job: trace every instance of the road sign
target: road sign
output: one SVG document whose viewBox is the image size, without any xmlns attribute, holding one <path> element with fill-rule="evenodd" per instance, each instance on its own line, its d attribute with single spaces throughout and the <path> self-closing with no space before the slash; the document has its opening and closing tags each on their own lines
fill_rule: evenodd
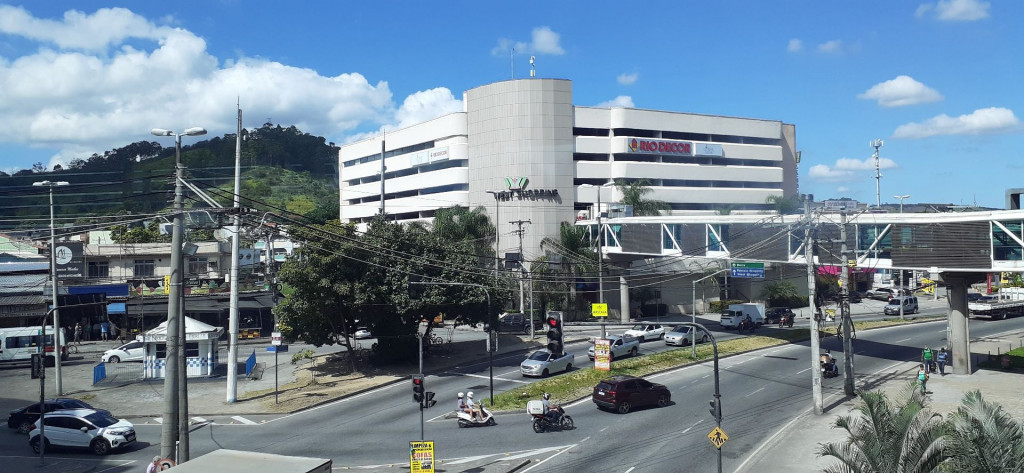
<svg viewBox="0 0 1024 473">
<path fill-rule="evenodd" d="M 729 438 L 725 432 L 719 427 L 715 427 L 707 436 L 711 442 L 716 448 L 720 449 Z"/>
<path fill-rule="evenodd" d="M 288 345 L 272 345 L 267 347 L 267 351 L 270 352 L 288 352 Z"/>
<path fill-rule="evenodd" d="M 435 473 L 434 465 L 435 463 L 434 456 L 434 441 L 410 441 L 410 473 Z"/>
<path fill-rule="evenodd" d="M 272 345 L 278 346 L 277 345 L 282 345 L 282 333 L 280 332 L 272 332 Z"/>
<path fill-rule="evenodd" d="M 592 306 L 592 317 L 608 317 L 608 308 L 606 303 L 593 303 Z"/>
<path fill-rule="evenodd" d="M 610 371 L 610 340 L 606 339 L 595 339 L 594 353 L 595 369 L 599 370 Z"/>
<path fill-rule="evenodd" d="M 762 262 L 731 262 L 730 265 L 731 273 L 731 277 L 736 278 L 765 278 L 764 263 Z"/>
</svg>

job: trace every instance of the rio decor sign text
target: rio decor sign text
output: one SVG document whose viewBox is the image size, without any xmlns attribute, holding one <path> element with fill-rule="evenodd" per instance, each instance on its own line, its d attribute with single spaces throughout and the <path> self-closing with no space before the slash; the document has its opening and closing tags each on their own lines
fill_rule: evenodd
<svg viewBox="0 0 1024 473">
<path fill-rule="evenodd" d="M 693 155 L 693 144 L 690 142 L 668 141 L 631 138 L 628 144 L 629 151 L 633 153 L 660 154 L 689 155 Z"/>
</svg>

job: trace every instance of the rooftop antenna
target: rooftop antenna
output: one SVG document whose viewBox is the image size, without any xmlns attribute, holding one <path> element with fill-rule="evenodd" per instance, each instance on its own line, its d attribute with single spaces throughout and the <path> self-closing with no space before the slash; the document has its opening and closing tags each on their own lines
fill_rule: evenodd
<svg viewBox="0 0 1024 473">
<path fill-rule="evenodd" d="M 873 156 L 876 174 L 875 173 L 876 185 L 876 207 L 880 208 L 880 179 L 882 176 L 880 173 L 879 150 L 885 143 L 880 139 L 877 139 L 870 142 L 869 145 L 875 149 Z"/>
<path fill-rule="evenodd" d="M 510 50 L 510 63 L 511 75 L 511 79 L 514 79 L 514 56 L 515 50 L 513 46 Z"/>
<path fill-rule="evenodd" d="M 532 78 L 534 78 L 536 74 L 535 63 L 535 56 L 531 56 L 530 59 L 530 63 L 531 67 L 530 76 Z"/>
</svg>

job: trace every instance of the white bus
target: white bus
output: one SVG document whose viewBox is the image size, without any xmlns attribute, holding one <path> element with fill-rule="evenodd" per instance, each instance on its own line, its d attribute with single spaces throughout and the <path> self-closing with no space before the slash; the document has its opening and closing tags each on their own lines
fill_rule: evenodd
<svg viewBox="0 0 1024 473">
<path fill-rule="evenodd" d="M 0 328 L 0 362 L 29 361 L 33 353 L 39 353 L 42 348 L 47 355 L 46 365 L 50 366 L 54 363 L 53 359 L 54 345 L 54 327 L 46 326 L 45 349 L 42 338 L 42 326 L 30 327 Z M 66 339 L 62 330 L 59 338 L 61 359 L 66 361 L 67 355 Z"/>
</svg>

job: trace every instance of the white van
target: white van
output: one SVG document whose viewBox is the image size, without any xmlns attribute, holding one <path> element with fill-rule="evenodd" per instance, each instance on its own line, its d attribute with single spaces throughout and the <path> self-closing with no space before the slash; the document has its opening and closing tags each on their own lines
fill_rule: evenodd
<svg viewBox="0 0 1024 473">
<path fill-rule="evenodd" d="M 41 326 L 29 327 L 0 328 L 0 362 L 26 361 L 31 360 L 32 354 L 39 353 L 42 345 Z M 54 340 L 53 334 L 54 330 L 52 326 L 46 326 L 45 350 L 48 357 L 52 357 Z M 61 359 L 66 361 L 67 357 L 66 339 L 62 330 L 59 338 Z M 52 365 L 53 359 L 48 359 L 45 364 Z"/>
</svg>

